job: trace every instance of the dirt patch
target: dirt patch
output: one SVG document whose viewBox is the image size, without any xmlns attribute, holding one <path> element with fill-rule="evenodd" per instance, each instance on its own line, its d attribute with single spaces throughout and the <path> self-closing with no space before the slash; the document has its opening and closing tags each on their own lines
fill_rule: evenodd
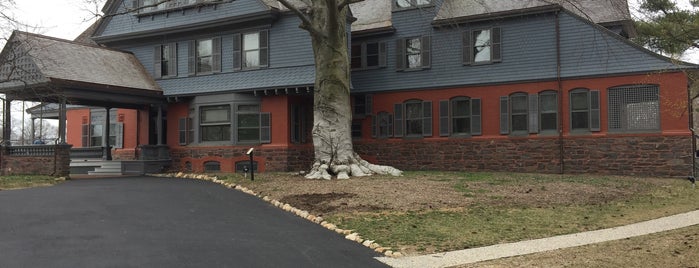
<svg viewBox="0 0 699 268">
<path fill-rule="evenodd" d="M 472 179 L 460 177 L 464 173 L 425 173 L 409 174 L 403 177 L 378 176 L 355 178 L 347 180 L 309 180 L 297 175 L 264 173 L 257 176 L 255 182 L 243 181 L 239 182 L 258 192 L 320 216 L 338 213 L 369 212 L 396 212 L 462 209 L 473 206 L 534 207 L 546 207 L 570 205 L 602 204 L 622 199 L 642 191 L 661 179 L 648 179 L 640 183 L 629 182 L 612 184 L 579 182 L 561 179 L 560 175 L 488 174 L 486 178 Z"/>
</svg>

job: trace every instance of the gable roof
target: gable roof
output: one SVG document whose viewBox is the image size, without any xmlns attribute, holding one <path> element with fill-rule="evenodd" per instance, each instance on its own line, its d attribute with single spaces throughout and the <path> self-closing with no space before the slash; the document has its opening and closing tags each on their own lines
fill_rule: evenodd
<svg viewBox="0 0 699 268">
<path fill-rule="evenodd" d="M 69 103 L 110 107 L 137 108 L 150 104 L 163 102 L 162 91 L 133 54 L 121 51 L 83 44 L 66 40 L 18 31 L 14 31 L 0 54 L 0 58 L 8 59 L 0 67 L 0 76 L 5 79 L 0 81 L 0 93 L 9 94 L 13 99 L 52 102 L 59 102 L 64 99 Z"/>
<path fill-rule="evenodd" d="M 79 82 L 107 86 L 115 86 L 156 91 L 161 90 L 148 74 L 133 54 L 117 50 L 104 48 L 26 32 L 15 31 L 9 39 L 8 44 L 16 43 L 20 45 L 25 58 L 33 64 L 41 78 L 36 80 L 58 80 Z M 11 49 L 7 45 L 4 49 Z"/>
</svg>

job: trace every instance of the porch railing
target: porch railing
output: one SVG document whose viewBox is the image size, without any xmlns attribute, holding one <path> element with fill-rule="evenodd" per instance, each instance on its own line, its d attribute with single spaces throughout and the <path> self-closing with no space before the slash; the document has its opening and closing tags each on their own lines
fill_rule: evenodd
<svg viewBox="0 0 699 268">
<path fill-rule="evenodd" d="M 13 146 L 7 147 L 7 152 L 8 156 L 29 156 L 27 157 L 36 156 L 53 156 L 55 152 L 55 146 L 49 145 L 27 145 L 23 146 Z"/>
</svg>

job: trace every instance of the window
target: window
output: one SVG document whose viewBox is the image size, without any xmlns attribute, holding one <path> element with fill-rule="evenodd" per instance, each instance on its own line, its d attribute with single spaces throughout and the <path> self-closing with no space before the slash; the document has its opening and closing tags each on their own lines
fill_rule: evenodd
<svg viewBox="0 0 699 268">
<path fill-rule="evenodd" d="M 450 100 L 446 100 L 440 101 L 440 136 L 458 136 L 481 135 L 481 104 L 480 99 L 471 99 L 467 97 L 457 97 Z"/>
<path fill-rule="evenodd" d="M 237 142 L 249 142 L 258 143 L 260 140 L 260 128 L 261 124 L 260 120 L 259 105 L 239 105 L 237 109 Z"/>
<path fill-rule="evenodd" d="M 189 75 L 204 74 L 208 74 L 217 72 L 221 72 L 221 46 L 220 37 L 215 37 L 215 38 L 196 40 L 197 41 L 190 41 L 189 46 Z"/>
<path fill-rule="evenodd" d="M 537 94 L 515 93 L 509 96 L 504 96 L 500 97 L 500 134 L 535 134 L 540 132 L 544 124 L 546 129 L 551 128 L 556 129 L 557 123 L 557 107 L 555 91 L 546 91 L 545 94 Z M 540 129 L 540 120 L 542 125 Z"/>
<path fill-rule="evenodd" d="M 154 53 L 154 77 L 156 78 L 173 77 L 177 76 L 177 43 L 170 43 L 168 44 L 155 46 Z"/>
<path fill-rule="evenodd" d="M 351 66 L 353 70 L 370 69 L 384 67 L 386 67 L 386 44 L 383 42 L 372 42 L 368 43 L 353 44 L 351 48 Z"/>
<path fill-rule="evenodd" d="M 202 142 L 219 141 L 231 141 L 231 128 L 230 105 L 218 105 L 216 106 L 204 106 L 200 108 L 200 139 Z"/>
<path fill-rule="evenodd" d="M 654 130 L 660 130 L 659 89 L 657 85 L 634 85 L 630 86 L 621 86 L 608 89 L 609 119 L 609 130 L 613 131 L 634 132 Z"/>
<path fill-rule="evenodd" d="M 353 115 L 356 118 L 363 118 L 364 116 L 372 114 L 373 96 L 368 94 L 358 94 L 356 95 L 352 95 Z"/>
<path fill-rule="evenodd" d="M 528 132 L 528 120 L 527 122 L 528 114 L 528 103 L 527 94 L 523 93 L 517 93 L 510 96 L 511 128 L 511 133 L 524 132 Z"/>
<path fill-rule="evenodd" d="M 159 0 L 133 0 L 133 5 L 131 6 L 135 9 L 139 9 L 137 13 L 148 13 L 167 10 L 189 6 L 193 6 L 192 5 L 210 2 L 214 2 L 216 0 L 171 0 L 167 1 Z"/>
<path fill-rule="evenodd" d="M 292 104 L 290 108 L 291 112 L 290 114 L 291 118 L 291 143 L 306 143 L 309 135 L 308 131 L 312 128 L 308 124 L 313 121 L 309 119 L 309 110 L 305 106 L 296 104 Z"/>
<path fill-rule="evenodd" d="M 361 139 L 362 137 L 362 121 L 360 120 L 353 120 L 351 126 L 351 137 L 354 139 Z"/>
<path fill-rule="evenodd" d="M 584 89 L 575 89 L 570 92 L 570 102 L 571 124 L 570 122 L 571 131 L 600 131 L 600 126 L 599 95 L 599 91 Z"/>
<path fill-rule="evenodd" d="M 106 112 L 102 109 L 92 109 L 90 112 L 90 122 L 88 125 L 86 121 L 82 128 L 82 147 L 99 147 L 104 146 L 104 141 L 103 139 L 105 130 L 105 126 L 104 124 Z M 117 122 L 116 108 L 115 109 L 110 110 L 110 116 L 109 143 L 112 148 L 123 148 L 123 122 Z"/>
<path fill-rule="evenodd" d="M 379 138 L 388 138 L 393 136 L 393 119 L 392 115 L 386 112 L 379 112 L 376 116 L 372 117 L 372 137 Z"/>
<path fill-rule="evenodd" d="M 179 143 L 180 145 L 184 145 L 188 144 L 192 141 L 193 131 L 192 126 L 192 122 L 191 118 L 186 117 L 184 118 L 179 118 L 178 135 L 179 133 Z"/>
<path fill-rule="evenodd" d="M 542 132 L 549 131 L 558 131 L 558 100 L 556 91 L 545 91 L 539 94 L 539 111 L 540 129 Z"/>
<path fill-rule="evenodd" d="M 204 172 L 220 172 L 221 170 L 221 166 L 220 162 L 216 161 L 208 161 L 203 164 L 204 170 Z"/>
<path fill-rule="evenodd" d="M 240 34 L 235 34 L 233 38 L 233 52 L 234 70 L 268 67 L 268 31 L 266 30 Z"/>
<path fill-rule="evenodd" d="M 502 60 L 501 49 L 501 30 L 497 26 L 492 28 L 468 31 L 463 33 L 463 64 L 467 65 L 499 62 Z"/>
<path fill-rule="evenodd" d="M 430 101 L 411 100 L 404 103 L 395 105 L 394 118 L 394 136 L 399 137 L 404 135 L 407 137 L 414 137 L 423 136 L 427 137 L 432 136 L 432 106 Z"/>
<path fill-rule="evenodd" d="M 431 4 L 431 0 L 395 0 L 394 3 L 394 7 L 398 9 L 402 9 L 429 5 Z"/>
<path fill-rule="evenodd" d="M 401 39 L 397 40 L 397 46 L 396 56 L 397 54 L 396 65 L 398 71 L 406 70 L 413 70 L 429 68 L 430 64 L 430 36 L 424 36 L 422 37 L 417 37 Z"/>
</svg>

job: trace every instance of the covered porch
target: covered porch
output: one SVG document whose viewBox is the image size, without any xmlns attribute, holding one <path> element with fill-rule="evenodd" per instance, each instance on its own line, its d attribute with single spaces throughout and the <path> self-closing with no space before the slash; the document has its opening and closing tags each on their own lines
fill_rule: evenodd
<svg viewBox="0 0 699 268">
<path fill-rule="evenodd" d="M 95 165 L 95 172 L 99 173 L 100 168 L 107 168 L 110 174 L 133 172 L 135 166 L 144 166 L 147 161 L 165 164 L 169 158 L 167 147 L 163 142 L 162 110 L 165 100 L 159 87 L 133 55 L 125 52 L 38 35 L 15 31 L 2 52 L 0 59 L 0 93 L 5 95 L 4 100 L 1 160 L 1 174 L 41 174 L 61 176 L 67 176 L 73 171 L 81 171 L 74 168 L 76 163 Z M 110 120 L 114 108 L 130 109 L 140 111 L 153 111 L 157 114 L 154 132 L 147 135 L 155 135 L 156 144 L 149 144 L 147 139 L 137 144 L 140 155 L 139 163 L 112 163 L 112 146 L 109 137 L 110 129 L 113 125 Z M 12 135 L 12 103 L 19 100 L 38 102 L 49 104 L 35 110 L 42 119 L 58 119 L 58 132 L 55 144 L 47 145 L 14 145 L 10 142 Z M 66 112 L 69 106 L 82 106 L 103 109 L 102 140 L 99 147 L 75 148 L 66 142 Z M 52 158 L 53 168 L 35 169 L 28 168 L 21 164 L 43 157 Z M 152 172 L 152 169 L 140 168 L 139 172 Z M 85 129 L 69 129 L 79 133 Z M 148 115 L 142 120 L 152 120 Z"/>
</svg>

